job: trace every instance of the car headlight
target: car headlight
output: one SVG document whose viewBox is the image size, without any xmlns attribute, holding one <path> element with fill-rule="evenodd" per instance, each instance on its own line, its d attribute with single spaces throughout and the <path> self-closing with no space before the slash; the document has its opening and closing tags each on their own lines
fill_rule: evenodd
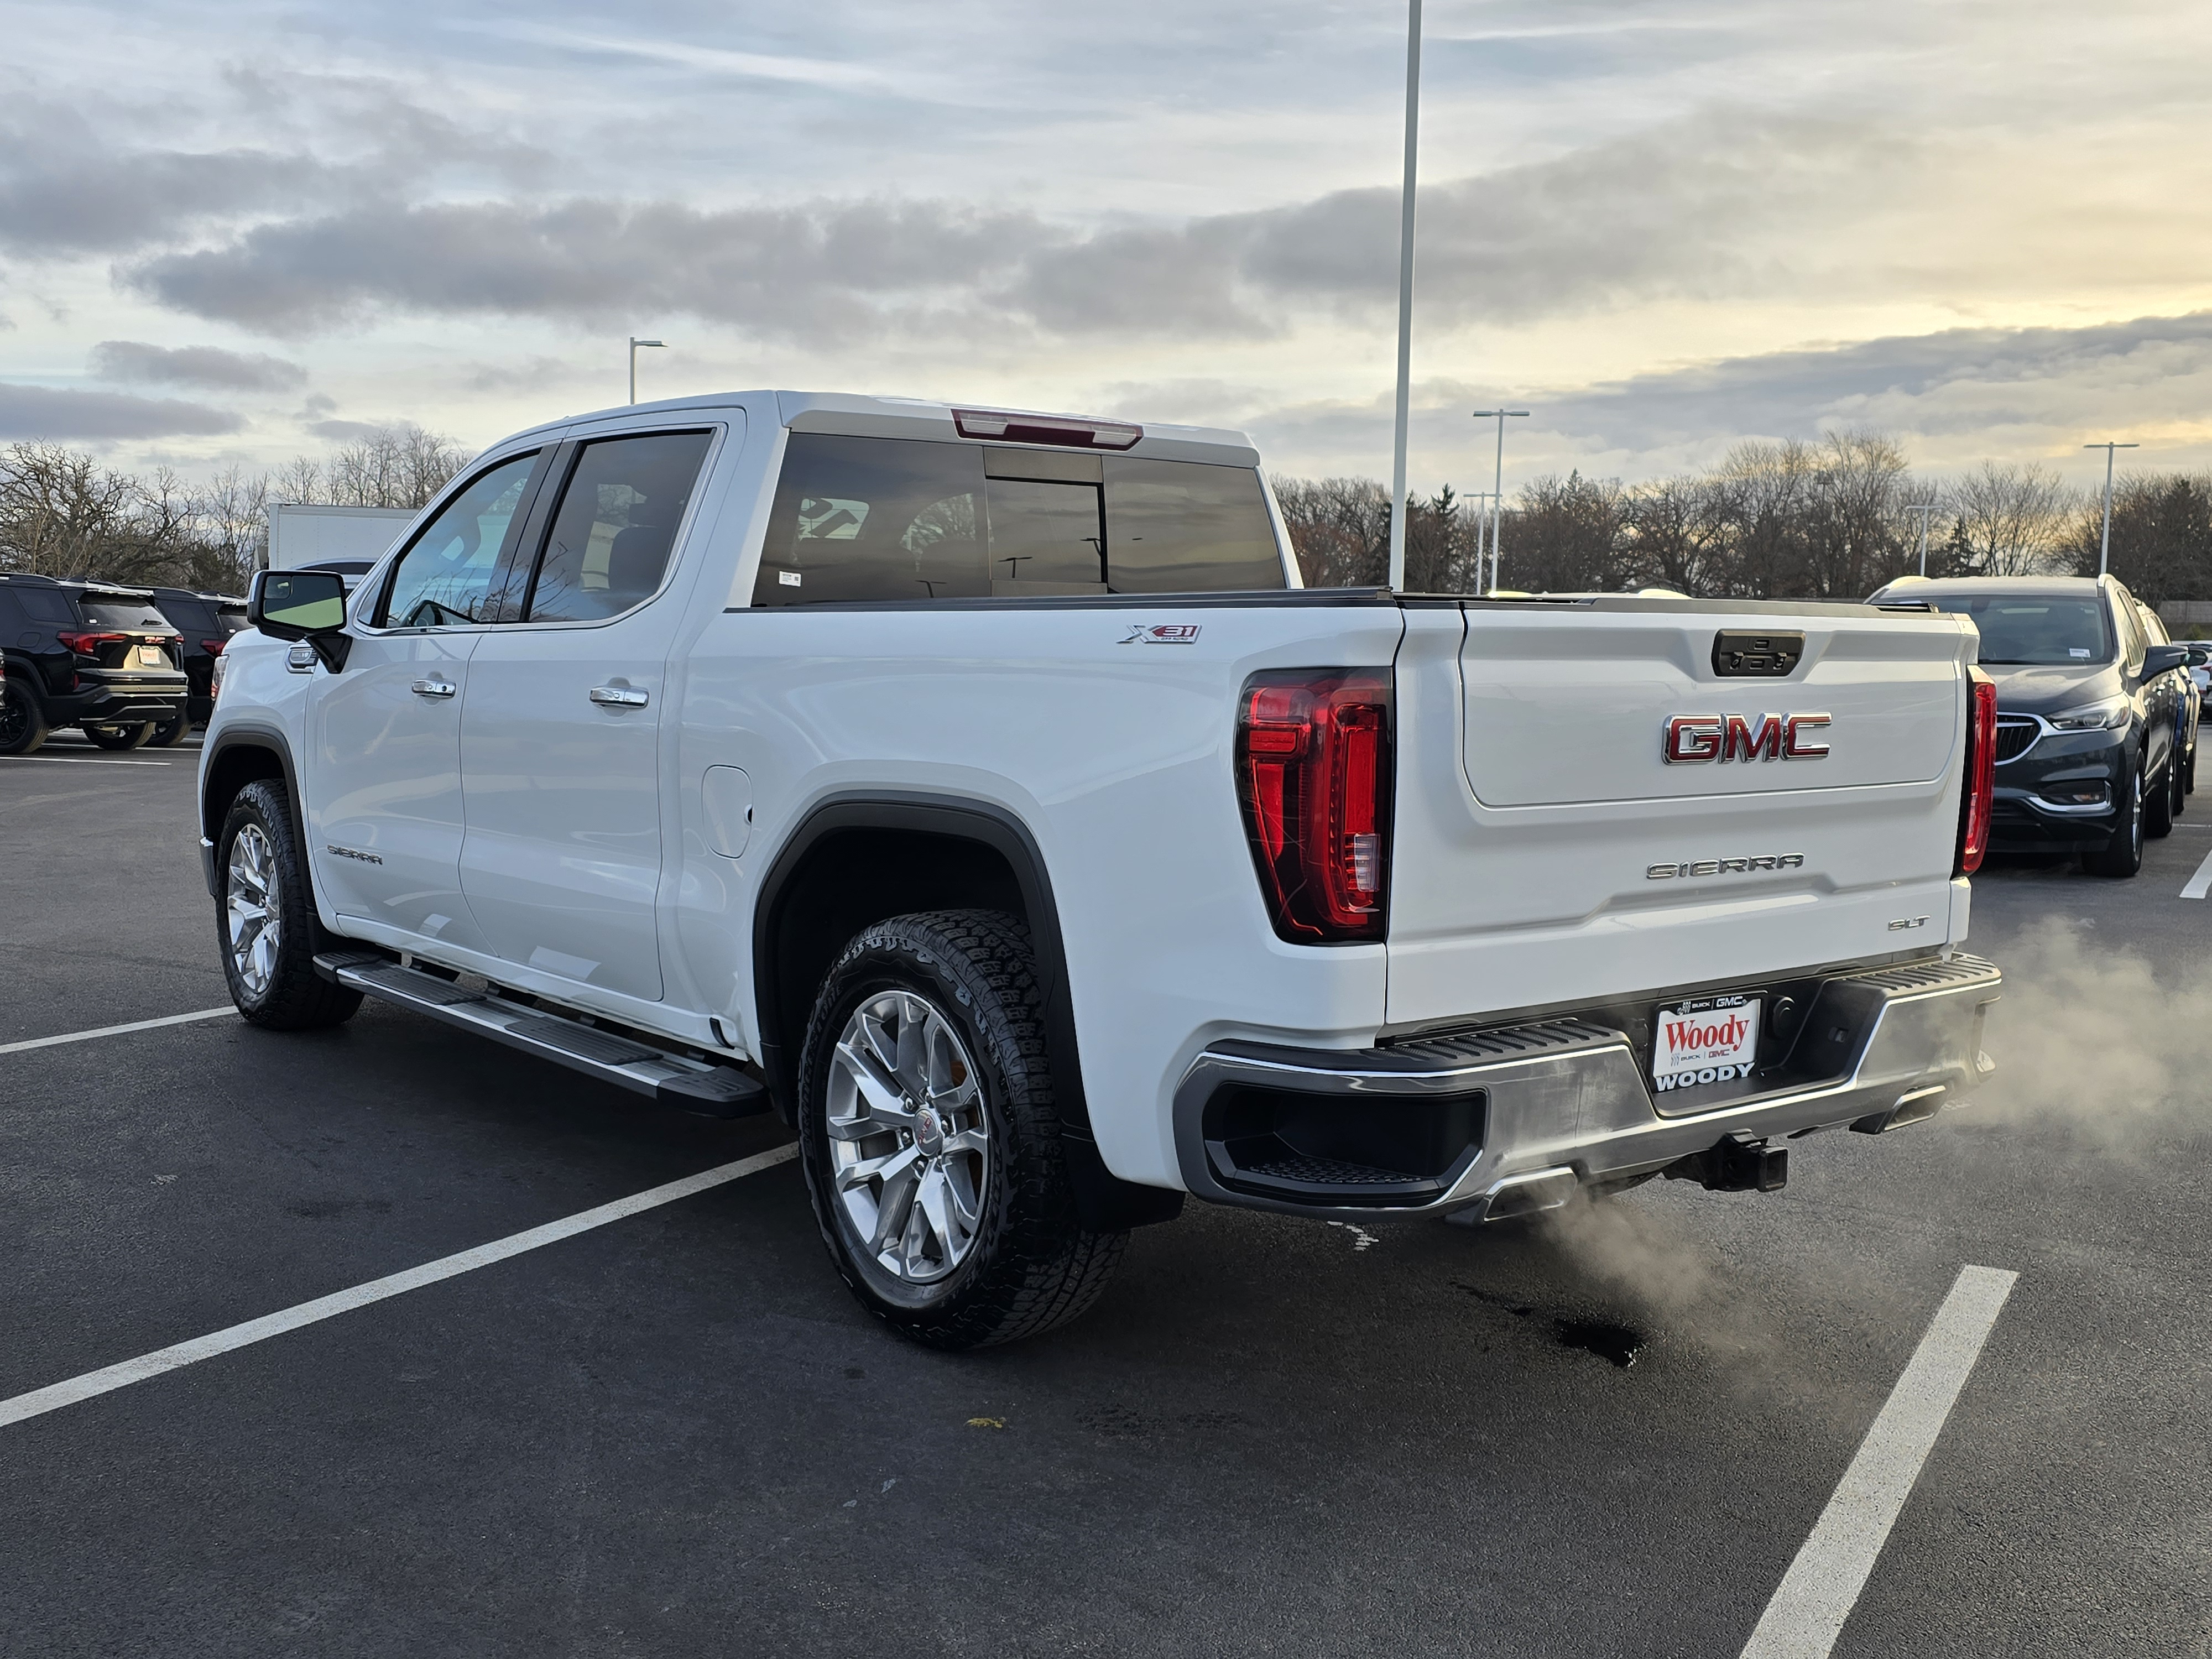
<svg viewBox="0 0 2212 1659">
<path fill-rule="evenodd" d="M 2063 730 L 2118 729 L 2128 725 L 2133 708 L 2129 698 L 2121 696 L 2060 712 L 2046 718 L 2053 727 Z"/>
</svg>

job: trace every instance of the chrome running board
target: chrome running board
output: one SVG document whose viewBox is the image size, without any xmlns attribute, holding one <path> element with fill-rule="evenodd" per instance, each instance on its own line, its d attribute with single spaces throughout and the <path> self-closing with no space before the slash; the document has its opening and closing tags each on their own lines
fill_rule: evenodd
<svg viewBox="0 0 2212 1659">
<path fill-rule="evenodd" d="M 495 988 L 476 989 L 371 951 L 349 951 L 318 956 L 314 964 L 320 976 L 339 984 L 684 1110 L 723 1119 L 764 1111 L 770 1103 L 763 1084 L 743 1071 L 635 1040 L 549 1010 L 510 1001 Z"/>
</svg>

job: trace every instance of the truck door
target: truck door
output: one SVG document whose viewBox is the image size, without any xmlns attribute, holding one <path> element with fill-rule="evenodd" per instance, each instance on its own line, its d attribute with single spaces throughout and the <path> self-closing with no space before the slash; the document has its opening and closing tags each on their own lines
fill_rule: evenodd
<svg viewBox="0 0 2212 1659">
<path fill-rule="evenodd" d="M 669 653 L 681 618 L 681 599 L 665 592 L 714 430 L 691 429 L 626 434 L 562 447 L 547 488 L 556 491 L 537 558 L 518 562 L 519 587 L 509 592 L 514 622 L 486 634 L 470 665 L 470 689 L 459 729 L 466 824 L 459 884 L 495 953 L 508 961 L 629 997 L 653 1000 L 663 994 L 655 913 L 661 868 L 659 750 Z"/>
<path fill-rule="evenodd" d="M 534 451 L 501 459 L 472 478 L 417 536 L 381 586 L 340 674 L 329 675 L 304 647 L 295 648 L 293 667 L 316 678 L 309 696 L 307 778 L 310 854 L 319 882 L 339 914 L 473 951 L 486 948 L 459 889 L 459 862 L 464 826 L 459 738 L 471 659 L 496 611 L 506 560 L 543 458 Z"/>
</svg>

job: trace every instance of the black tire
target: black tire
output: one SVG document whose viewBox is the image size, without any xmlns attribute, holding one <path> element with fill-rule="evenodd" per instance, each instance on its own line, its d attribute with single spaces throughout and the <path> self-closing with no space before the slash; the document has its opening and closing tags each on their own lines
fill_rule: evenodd
<svg viewBox="0 0 2212 1659">
<path fill-rule="evenodd" d="M 173 747 L 184 743 L 191 728 L 191 723 L 188 715 L 180 706 L 179 712 L 169 720 L 156 723 L 152 729 L 147 746 L 160 748 Z"/>
<path fill-rule="evenodd" d="M 2185 793 L 2193 794 L 2196 785 L 2196 747 L 2192 745 L 2188 755 L 2184 769 Z"/>
<path fill-rule="evenodd" d="M 270 1030 L 297 1030 L 333 1026 L 350 1018 L 362 1004 L 362 993 L 333 984 L 317 975 L 313 959 L 318 950 L 334 943 L 318 922 L 307 868 L 284 791 L 280 782 L 262 779 L 247 784 L 234 798 L 216 841 L 216 866 L 223 896 L 217 899 L 216 918 L 221 959 L 234 1005 L 248 1021 Z M 262 865 L 276 944 L 265 955 L 264 983 L 252 983 L 233 947 L 231 893 L 237 880 L 232 866 L 240 837 L 257 834 L 267 853 Z"/>
<path fill-rule="evenodd" d="M 0 756 L 23 756 L 35 751 L 45 742 L 48 730 L 39 705 L 27 688 L 10 682 L 0 686 Z"/>
<path fill-rule="evenodd" d="M 2179 792 L 2179 753 L 2177 750 L 2171 752 L 2166 770 L 2154 785 L 2146 780 L 2143 811 L 2143 832 L 2148 839 L 2162 839 L 2171 835 L 2175 814 L 2175 799 Z"/>
<path fill-rule="evenodd" d="M 2141 869 L 2143 842 L 2143 779 L 2140 769 L 2132 773 L 2132 794 L 2110 842 L 2103 851 L 2081 855 L 2082 868 L 2090 873 L 2116 878 L 2133 878 Z"/>
<path fill-rule="evenodd" d="M 152 723 L 112 724 L 106 725 L 86 723 L 79 727 L 85 738 L 97 748 L 112 751 L 128 751 L 143 746 L 149 739 L 155 729 Z"/>
<path fill-rule="evenodd" d="M 854 939 L 829 970 L 813 1007 L 801 1056 L 798 1116 L 802 1161 L 818 1224 L 836 1267 L 861 1305 L 903 1337 L 937 1349 L 958 1351 L 1031 1337 L 1079 1316 L 1101 1295 L 1125 1252 L 1127 1232 L 1095 1233 L 1082 1227 L 1063 1151 L 1043 1024 L 1043 1000 L 1027 928 L 1012 915 L 978 910 L 905 915 L 872 925 Z M 935 1283 L 911 1284 L 879 1264 L 838 1194 L 829 1127 L 832 1066 L 838 1042 L 861 1005 L 894 991 L 921 998 L 943 1020 L 971 1057 L 991 1146 L 967 1253 Z M 914 1143 L 915 1136 L 892 1136 L 892 1151 Z"/>
</svg>

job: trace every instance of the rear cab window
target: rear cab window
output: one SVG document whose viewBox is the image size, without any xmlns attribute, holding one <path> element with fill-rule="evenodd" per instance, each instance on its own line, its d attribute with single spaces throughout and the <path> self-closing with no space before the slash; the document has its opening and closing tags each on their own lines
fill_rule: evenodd
<svg viewBox="0 0 2212 1659">
<path fill-rule="evenodd" d="M 1280 590 L 1287 581 L 1257 471 L 1253 467 L 927 440 L 791 434 L 753 595 L 755 606 L 1085 594 L 1158 594 Z"/>
</svg>

